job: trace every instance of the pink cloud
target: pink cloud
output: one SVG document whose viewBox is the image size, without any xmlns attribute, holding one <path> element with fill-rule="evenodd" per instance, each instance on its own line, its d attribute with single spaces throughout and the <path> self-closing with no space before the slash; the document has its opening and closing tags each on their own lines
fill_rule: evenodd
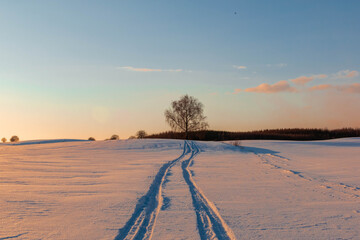
<svg viewBox="0 0 360 240">
<path fill-rule="evenodd" d="M 313 76 L 311 77 L 302 76 L 294 79 L 289 80 L 298 85 L 304 85 L 309 82 L 315 79 L 314 78 Z"/>
<path fill-rule="evenodd" d="M 317 85 L 310 88 L 308 89 L 311 91 L 316 91 L 329 89 L 333 87 L 332 85 L 328 84 L 320 84 L 322 85 Z"/>
<path fill-rule="evenodd" d="M 323 79 L 329 77 L 325 74 L 317 74 L 319 75 L 315 75 L 312 77 L 319 79 Z"/>
<path fill-rule="evenodd" d="M 137 68 L 129 66 L 124 66 L 126 67 L 118 67 L 121 69 L 125 69 L 130 71 L 143 72 L 180 72 L 184 70 L 180 69 L 160 69 L 144 68 Z"/>
<path fill-rule="evenodd" d="M 243 90 L 239 88 L 237 89 L 235 89 L 233 93 L 233 94 L 237 94 L 241 92 Z"/>
<path fill-rule="evenodd" d="M 241 70 L 247 69 L 247 67 L 245 66 L 241 66 L 233 65 L 234 68 Z"/>
<path fill-rule="evenodd" d="M 351 78 L 355 77 L 359 75 L 359 72 L 354 70 L 353 71 L 347 70 L 343 70 L 338 72 L 335 74 L 335 77 L 340 78 Z"/>
<path fill-rule="evenodd" d="M 360 83 L 352 83 L 354 84 L 340 85 L 334 86 L 329 84 L 325 84 L 314 86 L 308 89 L 310 91 L 317 91 L 330 89 L 334 89 L 341 92 L 348 93 L 360 93 Z"/>
<path fill-rule="evenodd" d="M 283 80 L 284 81 L 280 81 L 272 85 L 265 83 L 261 84 L 258 86 L 253 88 L 249 88 L 245 89 L 246 92 L 250 92 L 267 93 L 288 92 L 296 92 L 298 91 L 294 88 L 290 86 L 288 82 Z"/>
<path fill-rule="evenodd" d="M 359 72 L 355 71 L 353 71 L 349 72 L 346 76 L 348 78 L 350 78 L 355 77 L 359 75 Z"/>
<path fill-rule="evenodd" d="M 313 81 L 315 79 L 323 79 L 329 77 L 325 74 L 320 74 L 316 75 L 313 75 L 309 77 L 304 76 L 300 76 L 300 77 L 293 79 L 291 79 L 289 80 L 296 84 L 299 85 L 304 85 L 308 83 L 309 82 Z"/>
</svg>

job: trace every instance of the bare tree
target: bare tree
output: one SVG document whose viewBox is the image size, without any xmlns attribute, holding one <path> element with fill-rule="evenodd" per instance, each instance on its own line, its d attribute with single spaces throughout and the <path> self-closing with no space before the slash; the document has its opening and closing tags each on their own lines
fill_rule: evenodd
<svg viewBox="0 0 360 240">
<path fill-rule="evenodd" d="M 146 134 L 145 130 L 140 130 L 136 133 L 136 137 L 139 139 L 145 138 L 147 136 L 147 132 Z"/>
<path fill-rule="evenodd" d="M 185 132 L 186 138 L 188 138 L 188 132 L 195 131 L 204 130 L 208 127 L 208 123 L 204 120 L 207 118 L 203 115 L 203 104 L 193 97 L 192 96 L 184 95 L 177 101 L 173 101 L 170 108 L 165 111 L 165 115 L 166 121 L 174 131 L 180 131 Z"/>
<path fill-rule="evenodd" d="M 1 140 L 4 144 L 7 140 L 5 137 L 1 139 Z"/>
</svg>

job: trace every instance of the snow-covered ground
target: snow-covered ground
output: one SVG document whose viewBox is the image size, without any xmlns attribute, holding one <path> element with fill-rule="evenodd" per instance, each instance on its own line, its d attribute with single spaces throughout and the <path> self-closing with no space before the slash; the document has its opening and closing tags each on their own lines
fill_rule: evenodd
<svg viewBox="0 0 360 240">
<path fill-rule="evenodd" d="M 183 239 L 360 239 L 360 137 L 327 141 L 302 142 L 290 141 L 242 141 L 240 147 L 218 142 L 198 142 L 175 140 L 136 140 L 91 142 L 87 141 L 63 140 L 33 141 L 14 144 L 0 144 L 0 239 Z"/>
<path fill-rule="evenodd" d="M 310 142 L 282 141 L 242 141 L 243 148 L 239 148 L 241 152 L 222 151 L 216 148 L 219 144 L 199 143 L 204 152 L 198 156 L 192 169 L 195 173 L 195 180 L 210 199 L 214 201 L 222 216 L 233 230 L 238 239 L 360 239 L 360 138 Z"/>
</svg>

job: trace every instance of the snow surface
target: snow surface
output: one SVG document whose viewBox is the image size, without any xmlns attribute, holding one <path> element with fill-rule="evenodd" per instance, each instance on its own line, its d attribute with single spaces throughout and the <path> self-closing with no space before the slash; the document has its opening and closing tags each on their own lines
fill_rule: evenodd
<svg viewBox="0 0 360 240">
<path fill-rule="evenodd" d="M 105 141 L 49 140 L 20 142 L 16 144 L 0 144 L 0 239 L 189 239 L 360 239 L 360 137 L 339 140 L 307 142 L 285 141 L 242 141 L 239 148 L 230 143 L 148 139 L 144 140 Z"/>
</svg>

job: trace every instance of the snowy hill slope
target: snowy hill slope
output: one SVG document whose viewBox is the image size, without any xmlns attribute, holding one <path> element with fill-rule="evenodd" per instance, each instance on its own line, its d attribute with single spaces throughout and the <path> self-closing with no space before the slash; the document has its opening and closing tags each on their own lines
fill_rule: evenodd
<svg viewBox="0 0 360 240">
<path fill-rule="evenodd" d="M 87 141 L 34 141 L 17 145 L 0 144 L 0 239 L 229 239 L 359 239 L 360 211 L 360 138 L 307 142 L 283 141 L 242 141 L 242 148 L 219 142 L 194 142 L 190 141 L 149 139 L 145 140 L 106 141 L 91 142 Z"/>
</svg>

